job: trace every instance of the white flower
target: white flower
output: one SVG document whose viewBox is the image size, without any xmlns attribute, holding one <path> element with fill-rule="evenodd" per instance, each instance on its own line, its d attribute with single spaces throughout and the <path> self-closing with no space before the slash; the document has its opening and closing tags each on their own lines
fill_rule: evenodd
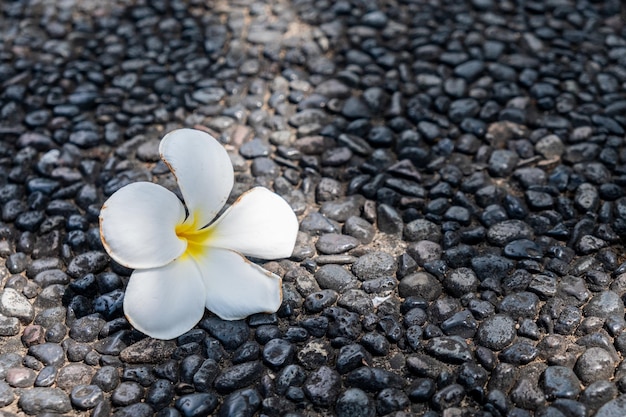
<svg viewBox="0 0 626 417">
<path fill-rule="evenodd" d="M 147 182 L 133 183 L 118 190 L 103 205 L 100 216 L 101 239 L 107 252 L 118 263 L 135 270 L 130 277 L 124 299 L 124 314 L 135 328 L 152 337 L 163 339 L 174 338 L 191 329 L 202 318 L 205 307 L 223 319 L 234 320 L 259 312 L 275 312 L 282 302 L 281 279 L 246 259 L 243 255 L 264 259 L 288 258 L 293 250 L 298 229 L 298 221 L 292 209 L 281 197 L 262 187 L 253 188 L 245 193 L 217 219 L 214 219 L 226 203 L 234 182 L 233 168 L 227 152 L 213 137 L 199 130 L 181 129 L 167 134 L 160 143 L 160 155 L 177 179 L 185 204 L 173 193 L 161 186 Z"/>
</svg>

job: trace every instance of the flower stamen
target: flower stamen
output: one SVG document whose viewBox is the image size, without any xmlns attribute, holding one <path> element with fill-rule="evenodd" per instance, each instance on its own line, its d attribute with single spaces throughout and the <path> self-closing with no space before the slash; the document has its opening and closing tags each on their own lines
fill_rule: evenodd
<svg viewBox="0 0 626 417">
<path fill-rule="evenodd" d="M 175 231 L 178 238 L 187 242 L 187 247 L 183 256 L 188 255 L 194 258 L 198 258 L 206 249 L 211 236 L 213 232 L 212 228 L 208 227 L 200 228 L 196 225 L 195 219 L 198 217 L 193 217 L 194 220 L 190 222 L 186 221 L 177 225 Z"/>
</svg>

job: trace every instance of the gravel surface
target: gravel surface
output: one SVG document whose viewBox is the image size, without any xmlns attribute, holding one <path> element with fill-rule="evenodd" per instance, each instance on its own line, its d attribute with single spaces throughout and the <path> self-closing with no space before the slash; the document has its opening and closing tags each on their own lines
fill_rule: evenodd
<svg viewBox="0 0 626 417">
<path fill-rule="evenodd" d="M 626 10 L 619 0 L 496 1 L 234 0 L 89 0 L 0 0 L 0 386 L 0 415 L 137 416 L 377 416 L 610 417 L 626 415 L 626 324 L 625 320 L 626 268 L 622 238 L 626 236 Z M 243 321 L 225 322 L 207 313 L 196 328 L 170 342 L 150 339 L 131 328 L 123 315 L 122 302 L 130 271 L 109 260 L 100 243 L 97 218 L 102 202 L 122 185 L 151 180 L 175 191 L 176 182 L 158 156 L 158 140 L 178 127 L 195 127 L 213 133 L 229 151 L 237 174 L 231 201 L 255 184 L 272 188 L 290 203 L 302 224 L 292 258 L 263 265 L 283 277 L 284 302 L 277 314 L 253 316 Z"/>
</svg>

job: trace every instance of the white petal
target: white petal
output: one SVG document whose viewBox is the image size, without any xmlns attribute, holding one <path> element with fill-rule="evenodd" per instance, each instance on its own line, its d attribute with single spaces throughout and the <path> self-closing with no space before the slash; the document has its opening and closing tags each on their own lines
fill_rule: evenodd
<svg viewBox="0 0 626 417">
<path fill-rule="evenodd" d="M 196 259 L 204 280 L 207 289 L 206 300 L 206 307 L 221 318 L 227 320 L 236 320 L 244 318 L 252 314 L 264 312 L 272 313 L 278 310 L 282 301 L 282 293 L 281 278 L 251 262 L 237 253 L 227 250 L 212 248 L 201 257 Z"/>
<path fill-rule="evenodd" d="M 256 187 L 246 192 L 211 225 L 211 246 L 234 250 L 248 256 L 266 259 L 276 259 L 290 257 L 293 251 L 299 227 L 297 217 L 287 202 L 276 194 L 263 187 Z"/>
<path fill-rule="evenodd" d="M 124 311 L 127 318 L 133 327 L 149 336 L 160 339 L 171 339 L 179 336 L 194 327 L 203 316 L 205 303 L 205 286 L 199 270 L 195 262 L 191 257 L 185 256 L 163 267 L 152 269 L 134 271 L 127 286 L 124 299 Z"/>
<path fill-rule="evenodd" d="M 213 220 L 226 202 L 232 189 L 234 181 L 234 173 L 231 161 L 226 151 L 220 143 L 209 134 L 198 130 L 188 129 L 180 129 L 168 133 L 161 141 L 159 150 L 162 158 L 176 177 L 190 215 L 190 219 L 199 227 L 203 227 Z"/>
<path fill-rule="evenodd" d="M 176 195 L 161 186 L 146 182 L 139 182 L 125 186 L 114 193 L 104 204 L 100 213 L 100 229 L 102 242 L 106 250 L 115 261 L 129 268 L 152 268 L 166 265 L 181 255 L 186 250 L 186 242 L 178 238 L 175 231 L 176 225 L 184 221 L 185 217 L 185 211 L 184 207 Z"/>
</svg>

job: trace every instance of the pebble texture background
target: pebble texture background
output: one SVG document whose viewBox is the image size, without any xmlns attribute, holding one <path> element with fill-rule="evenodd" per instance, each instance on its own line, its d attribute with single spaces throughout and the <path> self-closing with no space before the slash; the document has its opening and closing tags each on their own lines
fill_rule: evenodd
<svg viewBox="0 0 626 417">
<path fill-rule="evenodd" d="M 626 415 L 626 324 L 624 320 L 626 208 L 626 12 L 621 1 L 273 0 L 145 0 L 78 1 L 3 0 L 0 4 L 0 402 L 1 415 L 133 416 L 385 416 L 602 417 Z M 174 179 L 158 157 L 158 140 L 177 127 L 196 127 L 211 132 L 227 146 L 237 173 L 231 200 L 254 185 L 265 185 L 285 197 L 298 215 L 301 230 L 292 258 L 263 265 L 284 277 L 284 302 L 277 314 L 254 316 L 239 322 L 223 322 L 208 313 L 195 329 L 173 341 L 151 340 L 129 327 L 121 308 L 129 271 L 111 262 L 100 244 L 97 217 L 103 201 L 123 184 L 150 180 L 175 190 Z"/>
</svg>

